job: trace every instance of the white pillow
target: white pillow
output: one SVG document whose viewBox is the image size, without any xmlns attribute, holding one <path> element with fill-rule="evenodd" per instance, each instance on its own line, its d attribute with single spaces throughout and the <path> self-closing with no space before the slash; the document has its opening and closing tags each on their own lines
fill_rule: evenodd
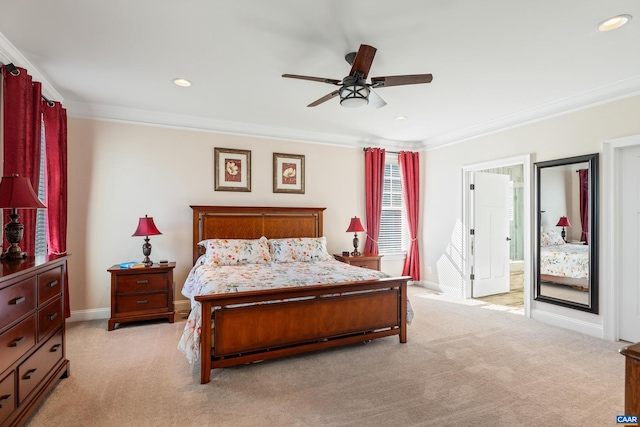
<svg viewBox="0 0 640 427">
<path fill-rule="evenodd" d="M 547 246 L 564 245 L 566 243 L 558 232 L 554 231 L 549 231 L 541 233 L 540 244 L 542 247 Z"/>
<path fill-rule="evenodd" d="M 270 249 L 267 239 L 264 236 L 259 239 L 209 239 L 197 243 L 206 249 L 204 264 L 214 266 L 222 266 L 250 264 L 267 264 L 271 262 Z"/>
<path fill-rule="evenodd" d="M 327 251 L 326 244 L 326 239 L 323 235 L 322 237 L 297 238 L 277 239 L 268 239 L 271 246 L 273 261 L 283 263 L 292 262 L 324 261 L 334 259 Z"/>
</svg>

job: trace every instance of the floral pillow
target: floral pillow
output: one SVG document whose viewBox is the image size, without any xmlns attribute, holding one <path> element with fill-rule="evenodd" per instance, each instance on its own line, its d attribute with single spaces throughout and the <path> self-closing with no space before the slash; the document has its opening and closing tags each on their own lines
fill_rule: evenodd
<svg viewBox="0 0 640 427">
<path fill-rule="evenodd" d="M 267 264 L 271 262 L 270 250 L 267 238 L 262 236 L 260 239 L 254 239 L 250 240 L 242 239 L 208 239 L 198 243 L 206 249 L 205 256 L 205 264 L 213 266 L 223 266 L 249 264 Z"/>
<path fill-rule="evenodd" d="M 292 262 L 324 261 L 334 259 L 328 253 L 326 245 L 326 238 L 323 236 L 315 238 L 303 238 L 271 239 L 269 240 L 272 250 L 273 261 L 283 263 Z"/>
<path fill-rule="evenodd" d="M 540 239 L 540 243 L 541 247 L 548 246 L 562 245 L 566 243 L 563 239 L 560 234 L 555 231 L 548 231 L 542 233 Z"/>
</svg>

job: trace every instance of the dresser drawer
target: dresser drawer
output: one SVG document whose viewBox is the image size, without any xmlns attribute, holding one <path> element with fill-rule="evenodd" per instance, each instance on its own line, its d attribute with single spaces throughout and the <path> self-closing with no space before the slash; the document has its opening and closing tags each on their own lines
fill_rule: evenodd
<svg viewBox="0 0 640 427">
<path fill-rule="evenodd" d="M 12 370 L 6 377 L 0 380 L 0 425 L 2 425 L 16 408 L 15 387 L 15 371 Z"/>
<path fill-rule="evenodd" d="M 35 308 L 36 276 L 14 284 L 0 290 L 0 330 L 31 311 Z"/>
<path fill-rule="evenodd" d="M 63 313 L 62 300 L 59 298 L 42 308 L 38 309 L 38 341 L 42 340 L 50 333 L 61 325 L 63 321 Z"/>
<path fill-rule="evenodd" d="M 125 313 L 129 313 L 141 311 L 148 312 L 153 312 L 154 310 L 163 311 L 168 311 L 168 298 L 167 293 L 154 293 L 152 294 L 129 295 L 119 296 L 116 298 L 117 314 Z"/>
<path fill-rule="evenodd" d="M 63 354 L 62 341 L 63 343 L 62 330 L 48 340 L 25 361 L 18 367 L 18 389 L 19 397 L 18 401 L 20 405 L 30 393 L 62 358 Z"/>
<path fill-rule="evenodd" d="M 37 278 L 38 294 L 38 304 L 41 305 L 53 298 L 61 294 L 62 286 L 62 265 L 42 273 L 38 274 Z"/>
<path fill-rule="evenodd" d="M 35 315 L 32 315 L 0 335 L 0 373 L 9 367 L 31 349 L 32 349 L 36 342 L 36 328 Z"/>
<path fill-rule="evenodd" d="M 168 275 L 164 272 L 159 273 L 147 273 L 133 274 L 129 275 L 125 274 L 118 275 L 116 279 L 116 290 L 117 294 L 132 293 L 151 291 L 160 291 L 168 289 Z"/>
</svg>

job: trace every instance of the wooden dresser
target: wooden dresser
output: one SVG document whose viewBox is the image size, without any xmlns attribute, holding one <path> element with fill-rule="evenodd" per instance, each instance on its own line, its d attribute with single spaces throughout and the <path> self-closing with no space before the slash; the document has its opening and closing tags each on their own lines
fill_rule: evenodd
<svg viewBox="0 0 640 427">
<path fill-rule="evenodd" d="M 637 344 L 630 345 L 620 350 L 620 353 L 626 357 L 625 368 L 625 410 L 624 414 L 629 415 L 640 415 L 640 343 L 635 343 Z"/>
<path fill-rule="evenodd" d="M 107 271 L 111 273 L 111 317 L 108 322 L 108 331 L 115 329 L 116 323 L 120 323 L 164 318 L 168 319 L 170 323 L 174 323 L 173 293 L 173 270 L 177 264 L 172 262 L 164 265 L 155 264 L 149 267 L 139 268 L 120 268 L 118 264 L 113 266 Z"/>
<path fill-rule="evenodd" d="M 356 256 L 343 256 L 338 254 L 334 254 L 334 258 L 339 261 L 355 266 L 377 270 L 381 271 L 381 266 L 380 266 L 382 255 L 368 254 L 364 254 Z"/>
<path fill-rule="evenodd" d="M 66 378 L 69 374 L 69 362 L 65 357 L 64 283 L 68 256 L 44 256 L 42 257 L 29 257 L 23 260 L 2 262 L 0 275 L 0 426 L 23 425 L 60 378 Z"/>
</svg>

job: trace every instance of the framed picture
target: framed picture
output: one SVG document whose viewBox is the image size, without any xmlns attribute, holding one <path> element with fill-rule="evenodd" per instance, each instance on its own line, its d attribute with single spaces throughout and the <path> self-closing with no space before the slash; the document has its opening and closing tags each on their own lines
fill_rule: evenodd
<svg viewBox="0 0 640 427">
<path fill-rule="evenodd" d="M 220 148 L 214 148 L 215 174 L 215 191 L 230 191 L 251 192 L 251 152 L 247 150 L 243 150 Z"/>
<path fill-rule="evenodd" d="M 292 193 L 305 194 L 305 159 L 304 155 L 298 155 L 279 153 L 273 153 L 273 193 Z"/>
</svg>

